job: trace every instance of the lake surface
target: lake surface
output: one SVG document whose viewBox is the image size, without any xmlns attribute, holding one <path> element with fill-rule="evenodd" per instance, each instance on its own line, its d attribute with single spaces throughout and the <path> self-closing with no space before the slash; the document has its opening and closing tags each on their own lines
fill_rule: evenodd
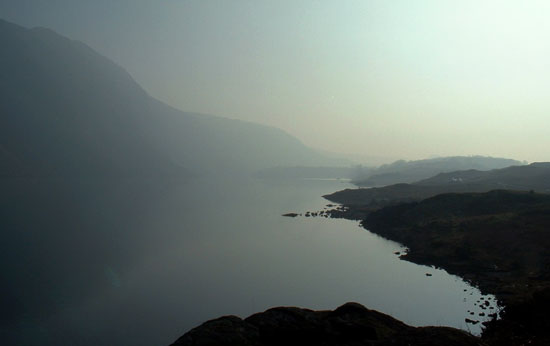
<svg viewBox="0 0 550 346">
<path fill-rule="evenodd" d="M 1 180 L 0 217 L 2 248 L 0 255 L 2 270 L 0 297 L 1 301 L 0 338 L 8 345 L 168 345 L 191 328 L 209 319 L 229 314 L 243 317 L 276 306 L 297 306 L 315 309 L 333 309 L 349 301 L 355 301 L 414 325 L 446 325 L 479 332 L 479 326 L 465 325 L 464 318 L 478 319 L 480 293 L 458 278 L 443 271 L 402 261 L 393 252 L 404 250 L 398 244 L 383 239 L 359 227 L 357 222 L 339 219 L 281 217 L 283 213 L 322 210 L 328 202 L 320 196 L 352 186 L 338 180 L 314 180 L 204 179 L 187 181 L 64 182 L 17 180 Z"/>
</svg>

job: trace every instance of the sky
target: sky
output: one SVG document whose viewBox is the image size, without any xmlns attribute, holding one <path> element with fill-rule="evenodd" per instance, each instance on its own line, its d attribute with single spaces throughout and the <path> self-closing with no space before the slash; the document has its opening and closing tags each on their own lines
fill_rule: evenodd
<svg viewBox="0 0 550 346">
<path fill-rule="evenodd" d="M 179 109 L 257 122 L 281 128 L 312 147 L 335 153 L 344 153 L 360 162 L 377 160 L 414 159 L 453 155 L 487 155 L 531 161 L 550 161 L 550 29 L 550 1 L 417 0 L 372 1 L 362 0 L 276 0 L 0 0 L 0 18 L 28 27 L 43 26 L 85 43 L 122 66 L 153 96 Z"/>
</svg>

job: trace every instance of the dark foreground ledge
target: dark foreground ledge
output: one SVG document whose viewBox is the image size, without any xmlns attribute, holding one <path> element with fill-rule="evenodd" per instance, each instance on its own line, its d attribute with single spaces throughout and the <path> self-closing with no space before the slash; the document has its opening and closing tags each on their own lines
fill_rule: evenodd
<svg viewBox="0 0 550 346">
<path fill-rule="evenodd" d="M 357 303 L 348 303 L 332 311 L 315 311 L 293 307 L 279 307 L 270 309 L 262 313 L 258 313 L 244 319 L 234 316 L 226 316 L 206 322 L 188 332 L 177 340 L 172 346 L 208 346 L 212 345 L 227 346 L 244 345 L 248 346 L 287 345 L 338 345 L 342 346 L 353 345 L 401 346 L 412 345 L 433 346 L 437 345 L 456 346 L 482 345 L 481 340 L 463 331 L 447 327 L 411 327 L 389 316 L 373 310 L 368 309 Z"/>
</svg>

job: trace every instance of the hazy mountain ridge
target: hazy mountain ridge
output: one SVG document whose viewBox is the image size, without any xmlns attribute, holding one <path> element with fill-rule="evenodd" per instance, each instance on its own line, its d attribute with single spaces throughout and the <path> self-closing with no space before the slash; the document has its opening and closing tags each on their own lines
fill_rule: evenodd
<svg viewBox="0 0 550 346">
<path fill-rule="evenodd" d="M 422 200 L 442 193 L 455 192 L 485 192 L 496 189 L 529 190 L 544 193 L 550 192 L 550 163 L 534 163 L 527 165 L 510 167 L 488 171 L 467 170 L 440 174 L 434 177 L 410 184 L 397 184 L 376 188 L 369 188 L 347 189 L 323 196 L 331 201 L 349 205 L 360 205 L 365 206 L 369 205 L 375 208 L 385 205 Z"/>
<path fill-rule="evenodd" d="M 533 189 L 542 192 L 546 192 L 550 191 L 550 183 L 548 182 L 550 166 L 549 162 L 536 162 L 526 166 L 513 166 L 501 169 L 496 169 L 488 171 L 470 170 L 442 173 L 430 178 L 415 183 L 415 185 L 431 186 L 437 185 L 486 184 L 494 184 L 506 189 L 526 190 Z"/>
<path fill-rule="evenodd" d="M 182 112 L 164 104 L 149 96 L 124 69 L 94 51 L 83 43 L 65 38 L 48 29 L 39 28 L 28 29 L 0 20 L 0 45 L 5 48 L 0 55 L 0 176 L 133 176 L 164 175 L 185 176 L 190 172 L 196 174 L 240 173 L 278 165 L 314 165 L 333 164 L 336 160 L 329 159 L 304 145 L 297 139 L 279 129 L 242 121 Z"/>
<path fill-rule="evenodd" d="M 511 159 L 479 156 L 454 156 L 439 158 L 409 161 L 401 160 L 375 168 L 367 169 L 361 175 L 360 171 L 354 179 L 354 183 L 359 186 L 376 187 L 399 183 L 410 183 L 431 177 L 442 172 L 448 172 L 471 169 L 482 170 L 487 170 L 503 168 L 510 166 L 525 164 L 519 161 Z"/>
</svg>

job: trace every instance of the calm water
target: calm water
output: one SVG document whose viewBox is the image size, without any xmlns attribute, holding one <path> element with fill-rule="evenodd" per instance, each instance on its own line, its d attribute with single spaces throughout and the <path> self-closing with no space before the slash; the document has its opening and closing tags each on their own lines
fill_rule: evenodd
<svg viewBox="0 0 550 346">
<path fill-rule="evenodd" d="M 18 345 L 108 345 L 121 344 L 144 345 L 167 345 L 191 328 L 209 319 L 228 314 L 244 316 L 275 306 L 288 305 L 320 309 L 333 309 L 348 301 L 357 301 L 368 307 L 387 313 L 412 325 L 446 325 L 468 330 L 464 318 L 480 319 L 476 303 L 480 293 L 457 278 L 439 270 L 400 261 L 393 252 L 403 250 L 398 244 L 384 240 L 359 227 L 357 222 L 320 218 L 285 218 L 282 213 L 323 209 L 328 202 L 320 196 L 351 186 L 344 182 L 325 180 L 302 180 L 286 181 L 217 179 L 182 182 L 127 181 L 114 183 L 1 181 L 0 222 L 2 240 L 1 329 L 2 339 Z M 479 332 L 479 327 L 469 326 L 471 332 Z M 468 310 L 475 311 L 476 316 L 470 316 Z"/>
</svg>

